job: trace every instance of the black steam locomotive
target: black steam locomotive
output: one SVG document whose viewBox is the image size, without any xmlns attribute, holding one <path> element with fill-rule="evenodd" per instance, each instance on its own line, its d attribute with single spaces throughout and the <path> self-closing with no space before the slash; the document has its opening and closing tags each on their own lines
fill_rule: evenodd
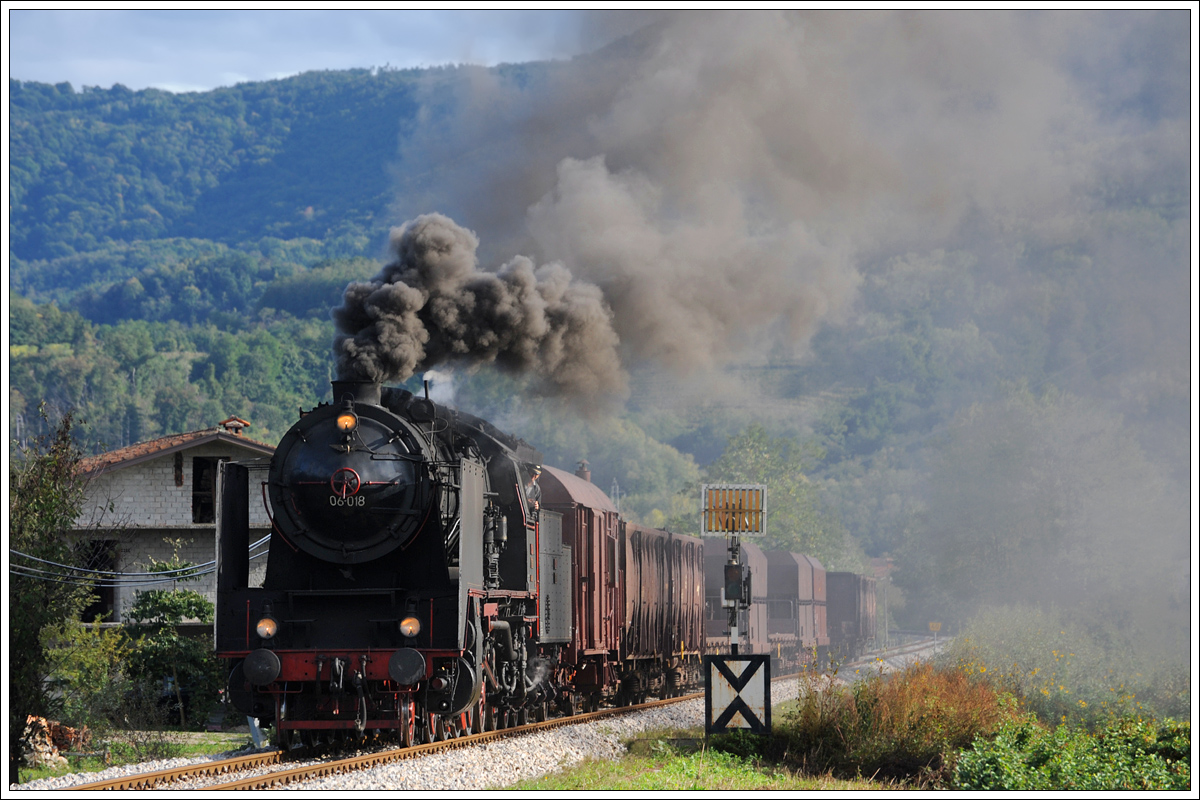
<svg viewBox="0 0 1200 800">
<path fill-rule="evenodd" d="M 229 661 L 228 698 L 235 708 L 272 726 L 281 746 L 393 732 L 404 745 L 519 724 L 551 715 L 681 693 L 699 687 L 701 656 L 720 645 L 721 599 L 706 596 L 704 543 L 699 539 L 627 523 L 589 477 L 585 461 L 575 475 L 545 466 L 537 450 L 476 417 L 436 405 L 426 397 L 368 382 L 340 381 L 333 383 L 333 401 L 302 415 L 280 442 L 261 487 L 272 522 L 268 565 L 260 587 L 249 585 L 249 469 L 233 462 L 222 465 L 218 523 L 218 584 L 215 638 L 217 655 Z M 743 627 L 742 652 L 770 651 L 790 665 L 825 643 L 824 608 L 815 611 L 817 585 L 824 605 L 824 575 L 807 579 L 810 597 L 768 598 L 766 562 L 755 571 L 755 610 L 765 623 Z"/>
<path fill-rule="evenodd" d="M 321 738 L 320 733 L 393 729 L 406 742 L 499 724 L 494 715 L 542 706 L 553 699 L 544 649 L 552 637 L 539 636 L 538 533 L 538 517 L 526 488 L 541 460 L 537 452 L 479 419 L 439 407 L 426 398 L 369 383 L 334 382 L 334 402 L 304 414 L 279 443 L 264 488 L 273 518 L 269 560 L 262 587 L 248 586 L 248 480 L 245 470 L 231 464 L 224 470 L 218 555 L 217 654 L 237 661 L 229 680 L 229 697 L 237 708 L 274 724 L 278 740 Z"/>
</svg>

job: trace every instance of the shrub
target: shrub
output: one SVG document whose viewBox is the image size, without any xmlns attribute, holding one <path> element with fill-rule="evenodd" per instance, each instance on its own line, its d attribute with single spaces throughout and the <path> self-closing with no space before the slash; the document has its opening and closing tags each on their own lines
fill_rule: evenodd
<svg viewBox="0 0 1200 800">
<path fill-rule="evenodd" d="M 130 641 L 122 629 L 103 629 L 99 623 L 88 625 L 75 620 L 68 620 L 44 630 L 42 635 L 49 661 L 52 666 L 49 682 L 61 698 L 61 713 L 64 722 L 75 727 L 86 726 L 96 733 L 104 734 L 119 715 L 119 707 L 125 684 L 124 664 L 131 651 Z"/>
<path fill-rule="evenodd" d="M 803 675 L 799 705 L 795 712 L 786 716 L 780 732 L 787 762 L 808 772 L 900 780 L 911 780 L 934 785 L 944 782 L 955 753 L 977 739 L 991 735 L 1016 711 L 1013 699 L 998 692 L 991 682 L 974 678 L 963 670 L 938 668 L 924 662 L 890 676 L 878 674 L 860 681 L 851 688 L 841 687 L 815 674 Z"/>
<path fill-rule="evenodd" d="M 52 669 L 48 682 L 59 699 L 56 711 L 65 723 L 90 733 L 93 749 L 104 749 L 115 763 L 138 762 L 177 756 L 182 750 L 167 729 L 168 713 L 161 703 L 161 681 L 136 680 L 128 675 L 135 646 L 125 630 L 68 620 L 43 630 L 43 638 Z"/>
<path fill-rule="evenodd" d="M 1040 726 L 1033 714 L 1005 721 L 993 741 L 977 740 L 971 751 L 961 753 L 954 764 L 954 785 L 961 789 L 1092 790 L 1138 790 L 1153 789 L 1188 790 L 1190 783 L 1190 723 L 1171 720 L 1156 722 L 1134 717 L 1113 718 L 1095 733 L 1063 724 L 1051 730 Z"/>
<path fill-rule="evenodd" d="M 183 728 L 198 723 L 219 699 L 220 669 L 210 640 L 186 637 L 179 632 L 178 625 L 189 618 L 212 624 L 214 607 L 202 594 L 192 590 L 181 589 L 163 590 L 138 590 L 133 607 L 126 613 L 130 635 L 137 638 L 126 668 L 139 687 L 139 692 L 166 704 L 169 712 Z M 177 554 L 168 562 L 152 562 L 150 571 L 183 575 L 175 580 L 190 580 L 194 577 L 186 571 L 194 566 L 181 561 Z"/>
</svg>

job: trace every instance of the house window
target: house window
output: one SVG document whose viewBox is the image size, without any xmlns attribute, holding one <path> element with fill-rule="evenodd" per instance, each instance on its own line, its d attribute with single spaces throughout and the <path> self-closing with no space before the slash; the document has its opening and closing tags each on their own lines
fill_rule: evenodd
<svg viewBox="0 0 1200 800">
<path fill-rule="evenodd" d="M 194 457 L 193 462 L 192 521 L 198 524 L 210 524 L 215 522 L 215 490 L 217 465 L 221 459 L 216 458 Z"/>
<path fill-rule="evenodd" d="M 91 602 L 81 613 L 80 619 L 84 622 L 112 621 L 115 604 L 114 590 L 111 585 L 114 575 L 98 574 L 96 578 L 96 584 L 92 591 Z M 85 565 L 89 569 L 104 573 L 117 572 L 117 542 L 110 540 L 92 540 L 87 546 Z"/>
</svg>

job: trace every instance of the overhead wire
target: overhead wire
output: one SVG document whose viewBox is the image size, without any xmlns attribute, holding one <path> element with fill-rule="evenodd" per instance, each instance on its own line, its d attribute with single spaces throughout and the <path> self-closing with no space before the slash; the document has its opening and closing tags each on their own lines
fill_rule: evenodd
<svg viewBox="0 0 1200 800">
<path fill-rule="evenodd" d="M 41 569 L 27 564 L 10 562 L 9 569 L 11 574 L 32 579 L 61 584 L 105 588 L 127 588 L 176 582 L 209 575 L 216 571 L 216 561 L 214 560 L 191 566 L 158 572 L 123 572 L 94 569 L 50 561 L 11 549 L 9 554 L 58 569 L 54 570 Z M 252 552 L 270 540 L 267 535 L 248 546 L 248 559 L 253 560 L 265 556 L 270 551 Z"/>
</svg>

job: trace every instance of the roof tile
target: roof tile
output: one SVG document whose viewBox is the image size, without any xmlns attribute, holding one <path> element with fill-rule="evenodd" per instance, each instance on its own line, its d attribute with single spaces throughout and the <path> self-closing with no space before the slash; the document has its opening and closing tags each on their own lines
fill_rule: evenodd
<svg viewBox="0 0 1200 800">
<path fill-rule="evenodd" d="M 251 439 L 243 435 L 229 433 L 219 427 L 215 426 L 204 430 L 170 435 L 131 445 L 101 454 L 85 458 L 80 461 L 80 470 L 85 473 L 93 473 L 121 466 L 131 462 L 140 461 L 157 454 L 182 449 L 211 441 L 220 441 L 262 451 L 266 453 L 273 452 L 275 446 Z"/>
</svg>

